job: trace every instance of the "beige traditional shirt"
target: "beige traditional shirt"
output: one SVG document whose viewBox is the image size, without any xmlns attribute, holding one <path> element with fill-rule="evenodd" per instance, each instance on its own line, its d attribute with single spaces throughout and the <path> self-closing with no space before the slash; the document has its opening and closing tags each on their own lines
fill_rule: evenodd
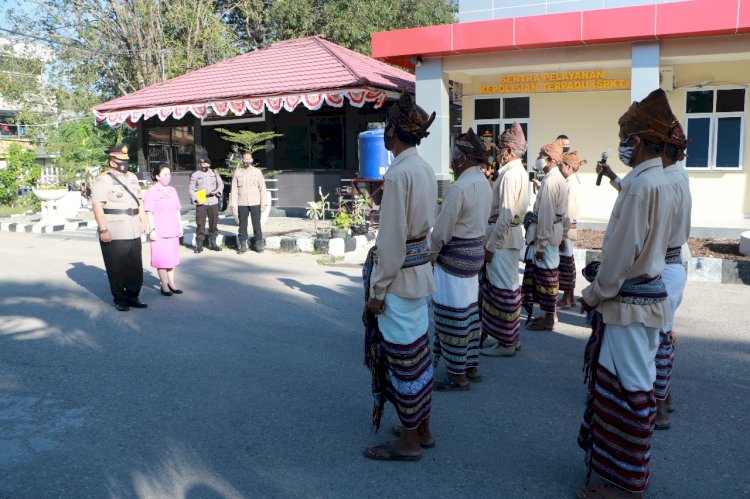
<svg viewBox="0 0 750 499">
<path fill-rule="evenodd" d="M 238 206 L 251 206 L 260 205 L 262 212 L 266 205 L 266 191 L 265 182 L 262 171 L 252 165 L 246 168 L 242 167 L 237 168 L 234 173 L 232 179 L 232 185 L 229 203 L 230 208 L 234 213 Z"/>
<path fill-rule="evenodd" d="M 534 205 L 533 211 L 538 217 L 537 223 L 531 225 L 526 235 L 526 243 L 536 243 L 536 251 L 542 251 L 548 244 L 558 248 L 563 238 L 563 221 L 568 211 L 568 186 L 558 168 L 552 168 L 543 178 Z M 555 223 L 555 219 L 559 216 L 561 222 Z"/>
<path fill-rule="evenodd" d="M 578 217 L 580 212 L 580 193 L 581 183 L 577 173 L 574 173 L 565 179 L 568 187 L 568 209 L 565 217 L 563 221 L 563 237 L 572 241 L 577 240 L 577 230 L 576 226 Z"/>
<path fill-rule="evenodd" d="M 464 171 L 448 190 L 434 225 L 430 240 L 430 250 L 434 260 L 444 245 L 454 238 L 470 239 L 484 237 L 491 206 L 492 194 L 492 189 L 484 174 L 477 165 Z"/>
<path fill-rule="evenodd" d="M 120 210 L 139 210 L 138 214 L 117 214 L 105 213 L 106 226 L 113 240 L 127 240 L 141 238 L 142 228 L 140 210 L 143 210 L 142 199 L 142 192 L 136 175 L 130 172 L 122 173 L 109 170 L 95 178 L 92 188 L 91 197 L 93 203 L 101 203 L 105 210 L 115 209 Z M 108 173 L 112 172 L 121 181 L 124 186 L 117 182 Z M 137 200 L 130 193 L 135 196 Z"/>
<path fill-rule="evenodd" d="M 494 224 L 489 224 L 487 235 L 486 250 L 493 252 L 499 249 L 522 249 L 524 245 L 524 239 L 522 222 L 524 215 L 528 208 L 529 199 L 528 190 L 528 176 L 520 158 L 509 162 L 498 171 L 498 177 L 493 186 L 492 206 L 490 212 L 490 218 L 498 217 Z"/>
<path fill-rule="evenodd" d="M 384 179 L 384 187 L 380 213 L 380 227 L 376 241 L 378 258 L 371 275 L 370 296 L 382 300 L 388 292 L 404 298 L 418 298 L 427 296 L 436 290 L 430 263 L 408 268 L 401 268 L 406 257 L 406 241 L 425 237 L 429 238 L 429 233 L 434 224 L 437 205 L 437 182 L 433 169 L 418 155 L 416 147 L 412 147 L 400 153 L 393 161 L 387 170 Z"/>
<path fill-rule="evenodd" d="M 691 221 L 692 200 L 690 191 L 688 175 L 682 167 L 677 164 L 674 164 L 664 168 L 664 172 L 668 183 L 672 186 L 674 193 L 675 212 L 673 214 L 672 222 L 668 244 L 669 249 L 679 247 L 686 243 L 690 235 Z"/>
<path fill-rule="evenodd" d="M 606 231 L 603 245 L 601 265 L 595 281 L 583 290 L 582 295 L 588 305 L 597 307 L 606 324 L 628 325 L 637 322 L 649 327 L 663 327 L 668 324 L 669 308 L 667 300 L 651 305 L 627 304 L 614 300 L 625 280 L 640 277 L 655 277 L 663 271 L 673 208 L 673 189 L 667 181 L 660 157 L 642 162 L 620 181 L 621 189 L 614 206 Z"/>
</svg>

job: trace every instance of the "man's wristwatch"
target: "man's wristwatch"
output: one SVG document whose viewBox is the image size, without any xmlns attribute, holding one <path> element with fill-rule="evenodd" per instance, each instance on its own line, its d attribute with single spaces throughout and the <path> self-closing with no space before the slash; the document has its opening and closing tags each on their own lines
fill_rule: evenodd
<svg viewBox="0 0 750 499">
<path fill-rule="evenodd" d="M 98 233 L 101 234 L 108 232 L 108 228 L 103 228 L 105 229 L 98 229 Z"/>
</svg>

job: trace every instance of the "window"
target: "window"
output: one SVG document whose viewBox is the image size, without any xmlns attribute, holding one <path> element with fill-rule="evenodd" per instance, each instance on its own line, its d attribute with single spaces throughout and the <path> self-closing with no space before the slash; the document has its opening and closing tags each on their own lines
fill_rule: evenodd
<svg viewBox="0 0 750 499">
<path fill-rule="evenodd" d="M 742 88 L 721 88 L 717 89 L 702 89 L 688 90 L 686 96 L 686 132 L 689 142 L 685 167 L 695 171 L 736 171 L 742 169 L 743 139 L 745 124 L 745 114 L 746 90 Z"/>
<path fill-rule="evenodd" d="M 170 164 L 175 171 L 193 171 L 195 168 L 193 127 L 189 126 L 177 126 L 175 127 L 164 126 L 148 128 L 148 154 L 149 170 L 163 162 Z"/>
<path fill-rule="evenodd" d="M 477 134 L 485 141 L 497 144 L 498 135 L 510 127 L 517 121 L 521 126 L 528 141 L 530 110 L 530 97 L 504 97 L 502 98 L 476 98 L 474 102 L 475 119 L 474 126 Z M 527 165 L 528 150 L 523 159 L 523 163 Z"/>
</svg>

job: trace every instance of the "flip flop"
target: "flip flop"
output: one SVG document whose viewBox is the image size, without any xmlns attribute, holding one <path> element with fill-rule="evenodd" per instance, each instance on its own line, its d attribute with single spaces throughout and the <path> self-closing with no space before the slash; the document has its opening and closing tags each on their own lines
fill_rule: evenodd
<svg viewBox="0 0 750 499">
<path fill-rule="evenodd" d="M 467 379 L 472 383 L 478 383 L 482 381 L 482 377 L 483 376 L 479 375 L 475 377 L 471 377 L 467 375 Z"/>
<path fill-rule="evenodd" d="M 446 378 L 439 381 L 435 384 L 434 389 L 438 391 L 467 391 L 471 388 L 469 382 L 465 385 L 461 385 L 452 380 L 448 378 Z"/>
<path fill-rule="evenodd" d="M 667 410 L 668 413 L 672 413 L 675 412 L 675 408 L 672 406 L 673 407 L 668 407 Z"/>
<path fill-rule="evenodd" d="M 417 461 L 421 459 L 421 455 L 404 455 L 395 450 L 389 443 L 387 443 L 382 445 L 373 447 L 371 449 L 378 449 L 384 451 L 386 455 L 373 454 L 370 450 L 371 448 L 364 448 L 363 454 L 370 459 L 382 461 Z"/>
<path fill-rule="evenodd" d="M 668 422 L 664 424 L 655 424 L 654 430 L 668 430 L 671 426 L 672 425 Z"/>
<path fill-rule="evenodd" d="M 391 429 L 392 434 L 397 437 L 400 438 L 403 427 L 399 425 L 394 425 Z M 430 449 L 435 447 L 435 441 L 433 440 L 432 442 L 428 444 L 420 443 L 421 448 L 426 449 Z"/>
</svg>

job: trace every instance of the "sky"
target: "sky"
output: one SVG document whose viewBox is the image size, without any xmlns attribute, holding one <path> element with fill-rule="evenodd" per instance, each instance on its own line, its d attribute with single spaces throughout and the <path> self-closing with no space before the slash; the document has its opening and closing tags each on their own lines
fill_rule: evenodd
<svg viewBox="0 0 750 499">
<path fill-rule="evenodd" d="M 18 9 L 24 13 L 32 13 L 34 9 L 34 3 L 21 0 L 0 0 L 0 27 L 8 28 L 7 15 L 9 11 Z"/>
</svg>

